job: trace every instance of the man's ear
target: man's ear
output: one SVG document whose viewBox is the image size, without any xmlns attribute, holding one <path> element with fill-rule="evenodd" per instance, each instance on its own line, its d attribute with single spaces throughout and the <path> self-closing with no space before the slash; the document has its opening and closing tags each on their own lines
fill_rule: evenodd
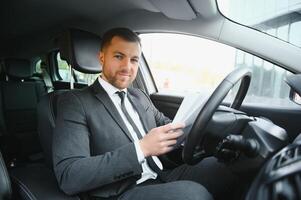
<svg viewBox="0 0 301 200">
<path fill-rule="evenodd" d="M 99 60 L 101 65 L 103 65 L 104 61 L 104 54 L 101 50 L 99 53 Z"/>
</svg>

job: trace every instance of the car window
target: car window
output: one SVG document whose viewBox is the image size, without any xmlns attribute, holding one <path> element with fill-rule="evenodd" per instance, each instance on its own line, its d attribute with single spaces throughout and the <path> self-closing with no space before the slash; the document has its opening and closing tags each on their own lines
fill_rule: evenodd
<svg viewBox="0 0 301 200">
<path fill-rule="evenodd" d="M 38 59 L 35 63 L 35 67 L 34 72 L 40 74 L 42 73 L 41 64 L 41 59 Z"/>
<path fill-rule="evenodd" d="M 211 93 L 223 79 L 226 75 L 236 68 L 241 67 L 251 67 L 253 72 L 251 84 L 244 102 L 253 103 L 278 105 L 285 106 L 293 104 L 289 99 L 289 88 L 283 80 L 290 72 L 265 60 L 229 46 L 205 39 L 193 36 L 179 34 L 161 33 L 151 33 L 149 34 L 141 34 L 143 52 L 159 92 L 171 94 L 184 94 L 188 92 L 197 92 L 207 94 Z M 231 101 L 236 93 L 237 85 L 227 96 L 226 101 Z"/>
<path fill-rule="evenodd" d="M 58 69 L 60 77 L 65 81 L 70 82 L 71 77 L 70 70 L 70 69 L 67 62 L 66 61 L 61 59 L 60 54 L 58 51 L 56 58 L 57 58 Z M 76 77 L 76 82 L 81 83 L 85 83 L 89 85 L 92 84 L 99 75 L 100 74 L 86 74 L 73 69 Z"/>
<path fill-rule="evenodd" d="M 295 11 L 300 10 L 301 4 L 301 0 L 290 0 L 292 1 L 284 0 L 247 0 L 243 1 L 237 0 L 217 0 L 219 11 L 224 15 L 230 19 L 234 21 L 248 26 L 273 36 L 283 40 L 292 44 L 296 46 L 301 47 L 301 40 L 300 36 L 301 32 L 301 17 L 300 13 Z"/>
</svg>

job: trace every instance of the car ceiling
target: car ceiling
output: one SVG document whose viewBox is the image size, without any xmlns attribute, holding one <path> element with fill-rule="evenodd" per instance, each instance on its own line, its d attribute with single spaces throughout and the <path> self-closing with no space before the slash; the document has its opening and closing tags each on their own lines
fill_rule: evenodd
<svg viewBox="0 0 301 200">
<path fill-rule="evenodd" d="M 256 55 L 294 72 L 301 72 L 301 67 L 299 62 L 301 53 L 301 48 L 293 47 L 289 44 L 279 40 L 237 24 L 225 18 L 218 12 L 215 0 L 85 0 L 24 0 L 20 1 L 14 0 L 0 2 L 0 19 L 1 23 L 0 40 L 0 58 L 14 57 L 21 58 L 30 58 L 44 54 L 53 50 L 57 49 L 56 38 L 64 31 L 69 28 L 75 28 L 84 30 L 101 35 L 109 28 L 119 26 L 128 27 L 138 32 L 175 32 L 199 36 L 227 44 Z M 287 52 L 287 55 L 283 56 L 283 52 Z"/>
<path fill-rule="evenodd" d="M 0 41 L 0 54 L 2 57 L 31 56 L 34 54 L 55 48 L 54 38 L 67 28 L 78 28 L 93 32 L 100 34 L 106 29 L 116 23 L 123 21 L 118 25 L 131 26 L 131 20 L 127 20 L 125 24 L 123 17 L 129 14 L 139 16 L 140 21 L 145 16 L 149 17 L 158 15 L 162 18 L 188 21 L 197 18 L 197 12 L 204 8 L 202 1 L 196 0 L 189 1 L 183 0 L 91 0 L 45 0 L 41 1 L 37 0 L 24 0 L 20 1 L 14 0 L 9 1 L 2 1 L 0 18 L 1 22 Z"/>
</svg>

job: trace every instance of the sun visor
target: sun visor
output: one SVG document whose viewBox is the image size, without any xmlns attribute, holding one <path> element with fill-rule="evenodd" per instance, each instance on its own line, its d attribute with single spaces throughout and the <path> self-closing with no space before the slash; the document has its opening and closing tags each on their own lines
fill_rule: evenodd
<svg viewBox="0 0 301 200">
<path fill-rule="evenodd" d="M 188 1 L 184 0 L 149 0 L 154 6 L 155 7 L 166 16 L 169 18 L 173 19 L 186 20 L 191 20 L 196 18 L 197 17 L 195 12 L 191 5 Z"/>
<path fill-rule="evenodd" d="M 76 70 L 85 73 L 93 74 L 100 73 L 102 68 L 98 59 L 99 50 L 100 52 L 101 41 L 100 37 L 92 33 L 76 29 L 70 29 L 62 34 L 58 39 L 61 59 L 67 61 L 69 65 Z"/>
<path fill-rule="evenodd" d="M 199 16 L 203 16 L 201 17 L 208 18 L 215 17 L 217 12 L 217 5 L 215 0 L 189 0 L 191 6 L 197 14 Z"/>
</svg>

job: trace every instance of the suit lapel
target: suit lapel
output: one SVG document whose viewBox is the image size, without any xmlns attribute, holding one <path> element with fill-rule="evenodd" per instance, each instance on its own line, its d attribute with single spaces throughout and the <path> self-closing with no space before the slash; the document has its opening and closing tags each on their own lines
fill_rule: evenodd
<svg viewBox="0 0 301 200">
<path fill-rule="evenodd" d="M 150 129 L 147 122 L 147 116 L 145 112 L 146 112 L 138 98 L 136 98 L 136 96 L 131 94 L 131 90 L 128 89 L 128 98 L 131 103 L 136 110 L 142 122 L 145 132 L 147 133 Z"/>
<path fill-rule="evenodd" d="M 115 106 L 108 95 L 100 84 L 99 85 L 98 78 L 91 86 L 92 90 L 93 90 L 95 95 L 98 100 L 102 102 L 108 112 L 123 131 L 128 137 L 131 141 L 134 141 L 124 122 Z"/>
</svg>

